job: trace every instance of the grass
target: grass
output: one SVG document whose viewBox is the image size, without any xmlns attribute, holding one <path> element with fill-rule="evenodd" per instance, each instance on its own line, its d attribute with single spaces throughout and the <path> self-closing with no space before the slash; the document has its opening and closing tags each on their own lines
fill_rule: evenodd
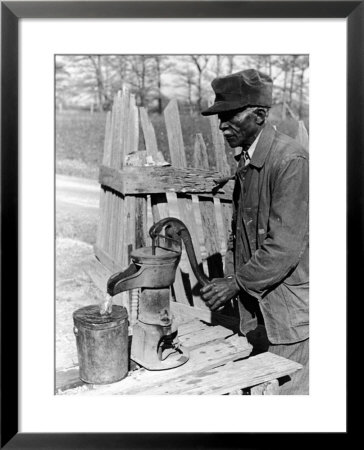
<svg viewBox="0 0 364 450">
<path fill-rule="evenodd" d="M 85 178 L 94 179 L 98 179 L 99 170 L 99 166 L 90 162 L 88 163 L 81 160 L 75 159 L 60 159 L 56 161 L 56 173 L 59 174 L 78 177 Z"/>
<path fill-rule="evenodd" d="M 65 238 L 82 241 L 88 244 L 95 245 L 96 240 L 98 220 L 98 216 L 93 214 L 88 213 L 86 209 L 82 208 L 72 211 L 68 211 L 63 208 L 56 208 L 56 238 Z"/>
<path fill-rule="evenodd" d="M 83 111 L 65 111 L 61 113 L 58 112 L 56 118 L 56 157 L 60 160 L 66 159 L 77 160 L 97 166 L 99 165 L 103 154 L 104 137 L 106 117 L 105 113 L 91 113 Z"/>
</svg>

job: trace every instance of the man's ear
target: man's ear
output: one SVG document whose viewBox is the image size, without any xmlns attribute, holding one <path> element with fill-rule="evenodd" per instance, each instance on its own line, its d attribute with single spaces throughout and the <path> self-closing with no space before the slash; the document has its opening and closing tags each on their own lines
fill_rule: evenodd
<svg viewBox="0 0 364 450">
<path fill-rule="evenodd" d="M 262 108 L 256 108 L 254 112 L 256 116 L 256 121 L 257 125 L 261 126 L 265 123 L 267 116 L 268 115 L 266 110 Z"/>
</svg>

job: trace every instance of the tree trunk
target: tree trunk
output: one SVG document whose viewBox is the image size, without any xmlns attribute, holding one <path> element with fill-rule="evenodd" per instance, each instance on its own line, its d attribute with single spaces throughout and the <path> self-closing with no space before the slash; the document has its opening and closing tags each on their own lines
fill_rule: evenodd
<svg viewBox="0 0 364 450">
<path fill-rule="evenodd" d="M 291 74 L 290 83 L 289 98 L 290 104 L 292 107 L 292 99 L 294 83 L 294 79 L 296 63 L 297 56 L 293 56 L 293 59 L 291 65 Z"/>
<path fill-rule="evenodd" d="M 221 57 L 220 55 L 216 55 L 216 77 L 219 77 L 220 75 L 220 71 Z"/>
<path fill-rule="evenodd" d="M 201 104 L 202 101 L 201 94 L 202 87 L 201 86 L 201 72 L 199 73 L 198 84 L 198 107 L 199 113 L 202 109 Z"/>
<path fill-rule="evenodd" d="M 145 64 L 145 58 L 143 54 L 141 57 L 141 66 L 142 64 L 141 71 L 141 86 L 140 93 L 141 105 L 145 107 L 146 107 L 145 102 L 145 75 L 146 71 Z"/>
<path fill-rule="evenodd" d="M 300 82 L 299 101 L 299 117 L 301 121 L 302 119 L 303 101 L 303 94 L 304 80 L 304 76 L 305 68 L 302 68 L 301 71 L 300 78 Z"/>
<path fill-rule="evenodd" d="M 188 85 L 188 96 L 190 107 L 191 109 L 192 105 L 192 81 L 189 77 L 187 81 Z"/>
<path fill-rule="evenodd" d="M 229 55 L 228 58 L 228 73 L 231 74 L 233 73 L 234 67 L 234 57 L 233 55 Z"/>
<path fill-rule="evenodd" d="M 98 103 L 98 107 L 99 111 L 103 111 L 103 105 L 105 96 L 104 93 L 104 87 L 102 74 L 101 59 L 101 55 L 96 55 L 96 61 L 93 56 L 90 55 L 89 57 L 93 65 L 95 71 L 95 75 L 97 88 Z"/>
<path fill-rule="evenodd" d="M 161 115 L 163 111 L 162 110 L 162 106 L 161 87 L 161 76 L 160 61 L 158 55 L 156 58 L 156 65 L 157 79 L 158 97 L 158 113 Z"/>
<path fill-rule="evenodd" d="M 283 93 L 283 97 L 282 116 L 282 120 L 285 120 L 286 116 L 286 110 L 287 94 L 286 96 L 288 72 L 287 67 L 284 67 L 284 76 Z"/>
</svg>

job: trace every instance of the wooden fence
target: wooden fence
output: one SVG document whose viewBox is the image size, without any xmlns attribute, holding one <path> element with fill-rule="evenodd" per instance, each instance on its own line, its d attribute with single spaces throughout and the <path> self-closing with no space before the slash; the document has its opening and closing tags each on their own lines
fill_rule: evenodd
<svg viewBox="0 0 364 450">
<path fill-rule="evenodd" d="M 216 189 L 216 180 L 231 174 L 226 158 L 224 138 L 218 127 L 218 116 L 209 116 L 216 166 L 216 170 L 210 169 L 204 140 L 201 134 L 195 135 L 193 162 L 193 167 L 187 167 L 185 150 L 178 108 L 176 100 L 171 100 L 164 111 L 164 116 L 168 139 L 171 164 L 166 163 L 158 147 L 155 132 L 146 110 L 136 106 L 134 96 L 125 88 L 115 97 L 112 111 L 107 116 L 103 159 L 99 178 L 100 186 L 100 217 L 95 254 L 101 264 L 97 271 L 106 270 L 105 274 L 110 274 L 125 268 L 130 264 L 130 254 L 134 249 L 151 244 L 148 232 L 151 225 L 162 218 L 172 216 L 181 219 L 190 231 L 197 259 L 209 277 L 223 276 L 223 261 L 231 218 L 231 201 L 233 182 L 229 181 L 222 189 Z M 173 291 L 175 310 L 211 321 L 212 315 L 200 297 L 196 279 L 183 248 L 181 262 L 177 271 Z M 120 294 L 119 302 L 128 308 L 131 324 L 136 320 L 139 291 L 135 291 Z M 138 147 L 140 127 L 143 133 L 146 150 L 140 151 Z M 232 302 L 223 310 L 226 315 L 232 314 L 235 306 Z M 95 274 L 101 288 L 105 278 Z M 300 132 L 304 133 L 300 124 Z"/>
</svg>

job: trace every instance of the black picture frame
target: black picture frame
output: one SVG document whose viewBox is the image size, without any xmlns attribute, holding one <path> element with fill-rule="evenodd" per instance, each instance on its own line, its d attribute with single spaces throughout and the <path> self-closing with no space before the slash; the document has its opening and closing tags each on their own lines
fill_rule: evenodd
<svg viewBox="0 0 364 450">
<path fill-rule="evenodd" d="M 311 433 L 305 433 L 298 438 L 296 434 L 247 433 L 185 433 L 181 434 L 159 433 L 18 433 L 18 426 L 18 301 L 18 181 L 18 38 L 18 21 L 23 18 L 341 18 L 347 18 L 347 246 L 347 302 L 358 303 L 359 284 L 364 272 L 363 256 L 363 183 L 361 175 L 364 168 L 363 160 L 364 134 L 364 1 L 198 1 L 194 2 L 172 1 L 71 2 L 28 2 L 6 1 L 1 4 L 1 232 L 1 448 L 12 449 L 37 449 L 152 448 L 256 448 L 266 441 L 269 449 L 277 438 L 283 447 L 289 442 L 309 445 Z M 335 442 L 348 439 L 351 434 L 348 409 L 346 433 L 336 433 Z M 327 437 L 324 433 L 320 436 L 315 433 L 315 444 L 327 442 Z M 348 341 L 348 363 L 353 350 Z M 171 404 L 171 420 L 176 415 Z M 9 296 L 11 301 L 5 301 Z"/>
</svg>

